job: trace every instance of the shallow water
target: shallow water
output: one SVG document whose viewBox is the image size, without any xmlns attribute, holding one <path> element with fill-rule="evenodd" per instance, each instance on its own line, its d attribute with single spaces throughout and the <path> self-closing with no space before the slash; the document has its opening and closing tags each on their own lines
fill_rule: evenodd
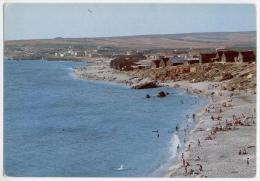
<svg viewBox="0 0 260 181">
<path fill-rule="evenodd" d="M 182 91 L 166 87 L 142 90 L 135 90 L 120 84 L 111 84 L 77 79 L 72 72 L 72 68 L 85 65 L 81 62 L 23 61 L 4 61 L 4 164 L 5 174 L 11 176 L 68 176 L 111 177 L 128 177 L 161 176 L 169 163 L 169 158 L 174 159 L 176 143 L 182 144 L 183 131 L 176 132 L 175 128 L 178 123 L 181 130 L 193 122 L 187 122 L 185 115 L 190 114 L 206 103 L 203 99 L 186 94 Z M 169 92 L 169 96 L 165 98 L 158 98 L 154 96 L 161 90 Z M 145 98 L 146 93 L 153 96 L 149 99 Z M 159 138 L 153 130 L 159 130 Z M 180 104 L 182 99 L 185 104 Z"/>
</svg>

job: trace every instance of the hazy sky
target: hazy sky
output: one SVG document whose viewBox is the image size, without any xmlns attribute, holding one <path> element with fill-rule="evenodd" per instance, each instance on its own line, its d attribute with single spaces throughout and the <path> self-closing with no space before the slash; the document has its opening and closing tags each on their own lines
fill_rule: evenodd
<svg viewBox="0 0 260 181">
<path fill-rule="evenodd" d="M 43 38 L 66 37 L 99 37 L 148 34 L 169 34 L 197 32 L 244 31 L 256 31 L 256 10 L 254 5 L 242 5 L 220 4 L 216 5 L 202 4 L 193 5 L 171 4 L 8 4 L 4 11 L 4 39 L 32 39 Z"/>
</svg>

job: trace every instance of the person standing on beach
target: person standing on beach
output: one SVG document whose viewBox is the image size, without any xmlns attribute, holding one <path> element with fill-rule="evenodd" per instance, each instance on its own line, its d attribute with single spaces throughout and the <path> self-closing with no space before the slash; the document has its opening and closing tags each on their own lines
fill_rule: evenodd
<svg viewBox="0 0 260 181">
<path fill-rule="evenodd" d="M 190 152 L 191 146 L 191 144 L 188 145 L 188 149 Z"/>
<path fill-rule="evenodd" d="M 247 166 L 249 166 L 249 158 L 247 158 Z"/>
<path fill-rule="evenodd" d="M 179 151 L 180 147 L 178 143 L 177 147 L 177 151 Z"/>
<path fill-rule="evenodd" d="M 198 146 L 201 146 L 200 140 L 198 138 Z"/>
</svg>

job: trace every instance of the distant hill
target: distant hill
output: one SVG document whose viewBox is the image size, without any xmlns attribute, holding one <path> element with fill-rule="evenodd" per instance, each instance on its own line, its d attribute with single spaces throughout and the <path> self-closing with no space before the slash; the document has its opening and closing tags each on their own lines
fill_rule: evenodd
<svg viewBox="0 0 260 181">
<path fill-rule="evenodd" d="M 19 40 L 5 41 L 5 46 L 28 46 L 50 47 L 68 46 L 66 45 L 79 46 L 89 47 L 102 46 L 107 46 L 116 48 L 120 48 L 145 49 L 182 48 L 210 48 L 233 47 L 256 47 L 256 31 L 250 31 L 248 32 L 216 32 L 194 33 L 177 34 L 153 35 L 124 36 L 114 37 L 87 38 L 62 38 L 60 37 L 52 39 L 32 40 Z"/>
</svg>

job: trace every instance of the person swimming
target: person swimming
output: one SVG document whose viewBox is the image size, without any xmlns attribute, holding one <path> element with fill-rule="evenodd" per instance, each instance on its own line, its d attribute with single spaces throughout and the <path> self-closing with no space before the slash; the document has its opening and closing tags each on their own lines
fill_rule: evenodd
<svg viewBox="0 0 260 181">
<path fill-rule="evenodd" d="M 176 131 L 180 130 L 179 129 L 179 125 L 177 123 L 176 127 Z"/>
</svg>

